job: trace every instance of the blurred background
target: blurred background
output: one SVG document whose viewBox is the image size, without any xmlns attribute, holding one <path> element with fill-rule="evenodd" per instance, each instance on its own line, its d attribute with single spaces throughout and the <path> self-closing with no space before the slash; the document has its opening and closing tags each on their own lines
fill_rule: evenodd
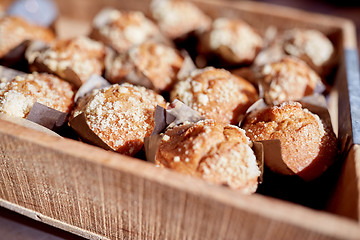
<svg viewBox="0 0 360 240">
<path fill-rule="evenodd" d="M 360 1 L 346 0 L 287 0 L 253 0 L 259 2 L 264 2 L 278 5 L 291 7 L 307 11 L 314 12 L 346 18 L 352 20 L 356 26 L 357 30 L 357 34 L 358 48 L 360 54 Z"/>
<path fill-rule="evenodd" d="M 264 2 L 278 5 L 291 7 L 307 11 L 314 12 L 331 15 L 350 19 L 354 22 L 357 28 L 357 34 L 358 48 L 360 48 L 360 1 L 348 0 L 283 0 L 251 0 L 258 2 Z M 56 15 L 51 6 L 52 0 L 17 0 L 17 2 L 23 2 L 32 3 L 32 6 L 36 5 L 40 3 L 43 5 L 48 5 L 47 8 L 48 10 L 46 16 L 37 16 L 40 20 L 45 21 L 51 21 L 50 17 Z M 9 8 L 15 0 L 0 0 L 0 13 L 9 10 Z M 10 9 L 12 11 L 20 11 L 22 10 L 16 9 Z M 30 11 L 35 11 L 34 14 L 36 17 L 36 13 L 35 9 L 30 9 Z M 229 0 L 232 1 L 242 1 L 240 0 Z M 26 5 L 30 7 L 30 4 Z"/>
</svg>

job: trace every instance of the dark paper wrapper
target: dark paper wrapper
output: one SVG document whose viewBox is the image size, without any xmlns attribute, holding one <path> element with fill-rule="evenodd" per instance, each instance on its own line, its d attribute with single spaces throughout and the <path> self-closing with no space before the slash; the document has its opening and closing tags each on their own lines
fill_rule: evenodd
<svg viewBox="0 0 360 240">
<path fill-rule="evenodd" d="M 192 71 L 196 69 L 195 63 L 193 61 L 191 57 L 187 51 L 183 50 L 182 49 L 181 54 L 184 58 L 184 60 L 183 64 L 181 68 L 177 74 L 177 79 L 181 80 L 187 77 Z"/>
<path fill-rule="evenodd" d="M 312 112 L 317 114 L 323 122 L 329 126 L 333 126 L 331 124 L 331 120 L 329 112 L 327 108 L 327 105 L 326 100 L 324 96 L 319 94 L 315 94 L 315 95 L 308 96 L 301 99 L 299 102 L 302 104 L 303 108 L 306 108 Z"/>
<path fill-rule="evenodd" d="M 264 157 L 264 161 L 265 163 L 273 172 L 278 173 L 285 175 L 295 175 L 295 173 L 290 169 L 287 166 L 284 162 L 282 158 L 281 151 L 281 144 L 280 140 L 268 140 L 264 141 L 259 141 L 255 142 L 263 145 Z"/>
<path fill-rule="evenodd" d="M 26 73 L 9 68 L 5 67 L 0 65 L 0 77 L 1 81 L 9 81 L 16 77 L 17 76 L 22 76 L 26 75 Z"/>
<path fill-rule="evenodd" d="M 114 150 L 109 146 L 91 130 L 89 126 L 86 121 L 86 117 L 84 113 L 82 113 L 73 118 L 69 121 L 69 123 L 71 127 L 80 137 L 83 141 L 100 147 L 106 150 Z"/>
<path fill-rule="evenodd" d="M 67 122 L 67 118 L 68 114 L 54 109 L 37 102 L 35 102 L 28 115 L 26 119 L 33 122 L 45 127 L 53 131 L 58 132 Z"/>
<path fill-rule="evenodd" d="M 78 75 L 71 67 L 67 67 L 62 71 L 54 71 L 41 61 L 38 58 L 39 53 L 49 48 L 49 45 L 41 41 L 32 41 L 27 49 L 25 53 L 25 56 L 28 61 L 30 65 L 30 69 L 33 71 L 44 72 L 50 73 L 56 75 L 65 80 L 73 84 L 76 88 L 80 88 L 82 86 L 83 82 Z"/>
<path fill-rule="evenodd" d="M 283 161 L 282 157 L 281 156 L 281 145 L 280 140 L 268 140 L 264 141 L 257 141 L 252 143 L 257 144 L 258 144 L 262 145 L 263 157 L 265 164 L 273 171 L 277 173 L 288 175 L 294 175 L 294 171 L 293 173 L 286 165 Z M 263 98 L 261 98 L 253 104 L 247 109 L 246 113 L 239 123 L 239 126 L 241 126 L 243 121 L 250 113 L 254 111 L 263 109 L 267 107 L 268 106 L 265 102 Z"/>
<path fill-rule="evenodd" d="M 7 54 L 0 58 L 0 65 L 2 65 L 8 67 L 15 68 L 24 71 L 28 70 L 27 69 L 27 62 L 25 58 L 25 54 L 26 50 L 30 43 L 30 41 L 29 40 L 25 40 L 17 46 L 10 50 Z"/>
<path fill-rule="evenodd" d="M 282 158 L 281 153 L 281 145 L 280 140 L 266 140 L 262 141 L 256 141 L 263 145 L 264 155 L 264 160 L 265 164 L 269 169 L 275 173 L 283 175 L 296 175 L 293 171 L 287 167 Z M 329 112 L 327 107 L 326 100 L 324 96 L 319 94 L 316 94 L 305 97 L 299 101 L 302 105 L 302 107 L 307 109 L 311 112 L 318 115 L 324 125 L 332 130 L 331 120 Z M 244 117 L 241 122 L 240 120 L 239 126 L 241 127 L 243 121 L 246 117 L 249 114 L 253 111 L 261 110 L 269 106 L 265 102 L 262 98 L 250 106 Z M 300 177 L 307 181 L 314 180 L 307 178 L 309 177 L 300 175 Z"/>
<path fill-rule="evenodd" d="M 59 137 L 61 137 L 61 136 L 45 127 L 42 126 L 38 124 L 23 118 L 16 117 L 10 116 L 6 114 L 0 113 L 0 119 L 14 123 L 22 126 L 36 130 L 47 134 Z"/>
<path fill-rule="evenodd" d="M 147 161 L 151 162 L 155 162 L 156 153 L 160 143 L 162 137 L 161 134 L 165 129 L 171 125 L 177 125 L 186 122 L 186 121 L 191 122 L 196 122 L 204 119 L 198 112 L 192 109 L 180 101 L 178 100 L 174 100 L 167 109 L 164 108 L 158 105 L 155 111 L 155 127 L 153 133 L 149 137 L 145 137 L 144 142 L 144 147 L 146 155 Z"/>
<path fill-rule="evenodd" d="M 96 75 L 92 75 L 78 90 L 74 98 L 74 100 L 76 103 L 78 99 L 83 97 L 87 94 L 96 89 L 101 89 L 107 87 L 111 85 L 107 80 L 100 76 Z"/>
<path fill-rule="evenodd" d="M 74 118 L 70 119 L 69 124 L 72 129 L 78 134 L 83 141 L 100 147 L 107 150 L 114 150 L 108 145 L 92 131 L 86 121 L 86 117 L 83 112 Z M 101 89 L 112 85 L 106 80 L 102 77 L 94 74 L 79 88 L 74 98 L 75 102 L 76 102 L 81 98 L 92 92 L 93 90 L 97 89 Z"/>
<path fill-rule="evenodd" d="M 162 138 L 161 132 L 162 134 L 166 128 L 174 126 L 179 125 L 185 122 L 190 122 L 194 123 L 205 119 L 201 114 L 186 105 L 178 100 L 174 100 L 167 109 L 157 106 L 155 113 L 155 127 L 153 132 L 150 136 L 145 138 L 144 145 L 147 161 L 155 163 L 156 155 L 159 146 Z M 259 168 L 261 172 L 259 179 L 259 183 L 262 183 L 263 179 L 264 163 L 264 153 L 263 149 L 264 147 L 262 143 L 254 142 L 252 148 L 256 157 Z"/>
<path fill-rule="evenodd" d="M 294 175 L 294 173 L 287 167 L 282 158 L 281 153 L 281 145 L 280 140 L 269 140 L 265 141 L 257 141 L 253 142 L 253 144 L 262 145 L 262 148 L 258 147 L 258 151 L 262 151 L 263 160 L 262 164 L 266 163 L 271 170 L 275 172 L 287 175 Z M 247 109 L 246 113 L 239 123 L 239 126 L 241 126 L 242 122 L 246 117 L 249 114 L 253 111 L 263 109 L 267 107 L 268 106 L 265 102 L 263 98 L 261 98 L 253 104 Z M 262 176 L 263 174 L 264 167 L 262 170 Z"/>
</svg>

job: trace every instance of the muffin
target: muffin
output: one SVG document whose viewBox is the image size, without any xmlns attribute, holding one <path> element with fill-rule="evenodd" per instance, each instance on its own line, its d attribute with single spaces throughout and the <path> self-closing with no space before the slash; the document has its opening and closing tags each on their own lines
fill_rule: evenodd
<svg viewBox="0 0 360 240">
<path fill-rule="evenodd" d="M 329 39 L 325 35 L 319 31 L 311 29 L 292 29 L 284 32 L 282 39 L 283 43 L 282 45 L 284 50 L 286 54 L 297 57 L 304 61 L 317 72 L 321 75 L 327 73 L 329 66 L 333 60 L 334 54 L 334 49 L 333 45 Z"/>
<path fill-rule="evenodd" d="M 263 39 L 252 27 L 245 22 L 239 19 L 218 18 L 213 23 L 210 30 L 201 35 L 198 49 L 201 54 L 214 54 L 219 57 L 228 64 L 236 65 L 243 64 L 251 64 L 259 51 L 263 46 Z"/>
<path fill-rule="evenodd" d="M 18 17 L 12 16 L 5 16 L 0 18 L 0 58 L 7 58 L 7 61 L 15 62 L 22 58 L 26 47 L 25 41 L 30 40 L 40 40 L 46 42 L 51 42 L 55 37 L 52 31 L 47 28 L 31 24 L 22 19 Z"/>
<path fill-rule="evenodd" d="M 304 97 L 313 94 L 316 87 L 321 85 L 321 79 L 316 72 L 311 69 L 305 62 L 292 57 L 284 57 L 279 61 L 267 64 L 260 67 L 255 70 L 255 74 L 257 78 L 258 83 L 261 84 L 264 91 L 264 97 L 266 102 L 270 104 L 278 104 L 282 102 L 293 100 L 299 100 Z"/>
<path fill-rule="evenodd" d="M 183 65 L 184 59 L 176 49 L 167 46 L 163 44 L 152 42 L 146 42 L 130 48 L 126 54 L 121 54 L 114 57 L 110 55 L 107 56 L 106 65 L 106 78 L 113 83 L 117 83 L 124 80 L 130 83 L 147 87 L 158 92 L 169 91 L 177 80 L 177 74 Z"/>
<path fill-rule="evenodd" d="M 200 33 L 210 28 L 211 23 L 211 19 L 206 15 L 194 4 L 190 2 L 181 0 L 153 0 L 150 5 L 150 13 L 152 17 L 157 23 L 160 29 L 165 35 L 171 39 L 181 38 L 192 32 L 196 32 Z"/>
<path fill-rule="evenodd" d="M 174 87 L 170 95 L 171 101 L 178 99 L 201 114 L 206 118 L 213 119 L 219 122 L 226 123 L 237 124 L 240 118 L 246 111 L 248 107 L 258 99 L 258 96 L 256 90 L 252 84 L 241 78 L 231 74 L 231 73 L 223 69 L 217 69 L 212 67 L 208 67 L 204 69 L 192 71 L 190 75 L 182 81 L 179 81 Z"/>
<path fill-rule="evenodd" d="M 154 128 L 154 114 L 156 105 L 166 106 L 166 103 L 162 96 L 150 90 L 140 87 L 125 83 L 121 85 L 115 84 L 100 90 L 95 90 L 92 94 L 85 96 L 85 100 L 80 98 L 80 102 L 73 111 L 70 121 L 70 126 L 72 120 L 80 114 L 84 114 L 88 127 L 106 144 L 113 150 L 120 153 L 132 156 L 138 152 L 142 148 L 145 137 L 150 135 Z M 82 132 L 77 133 L 82 137 Z"/>
<path fill-rule="evenodd" d="M 165 131 L 156 154 L 155 162 L 158 166 L 169 168 L 181 173 L 201 178 L 214 183 L 228 186 L 231 188 L 236 189 L 248 194 L 255 192 L 257 188 L 260 171 L 258 167 L 254 153 L 250 147 L 250 143 L 243 130 L 235 126 L 218 123 L 212 120 L 203 120 L 198 122 L 185 124 L 176 126 Z"/>
<path fill-rule="evenodd" d="M 332 164 L 336 157 L 337 153 L 337 142 L 336 137 L 331 127 L 323 122 L 317 115 L 312 113 L 306 109 L 303 109 L 301 104 L 297 102 L 286 102 L 276 106 L 269 106 L 263 109 L 253 111 L 245 118 L 242 127 L 246 132 L 246 135 L 253 141 L 261 141 L 278 139 L 281 143 L 281 152 L 282 160 L 291 171 L 305 180 L 312 180 L 319 176 Z M 271 170 L 275 171 L 272 164 L 271 159 L 265 159 L 265 163 Z M 281 175 L 286 172 L 280 172 Z"/>
<path fill-rule="evenodd" d="M 31 74 L 28 74 L 24 76 L 18 76 L 11 80 L 1 84 L 0 87 L 0 113 L 11 115 L 17 117 L 26 118 L 35 102 L 37 102 L 59 111 L 69 113 L 72 109 L 73 105 L 74 89 L 69 83 L 55 76 L 48 74 L 42 74 L 35 73 Z"/>
<path fill-rule="evenodd" d="M 41 47 L 38 49 L 30 47 L 27 52 L 26 56 L 30 64 L 33 71 L 45 71 L 53 73 L 64 79 L 65 79 L 73 83 L 79 88 L 93 74 L 102 75 L 104 68 L 105 50 L 105 46 L 100 43 L 83 36 L 64 40 L 58 40 L 51 43 L 50 45 Z"/>
<path fill-rule="evenodd" d="M 127 51 L 131 47 L 151 39 L 156 39 L 161 38 L 161 34 L 159 28 L 141 12 L 135 11 L 120 11 L 115 9 L 107 8 L 99 12 L 93 21 L 92 31 L 89 37 L 102 42 L 106 45 L 111 47 L 120 53 Z"/>
<path fill-rule="evenodd" d="M 254 61 L 255 65 L 259 66 L 274 62 L 280 61 L 285 56 L 291 56 L 302 60 L 322 77 L 325 77 L 330 71 L 333 66 L 335 58 L 335 50 L 331 41 L 322 33 L 314 29 L 306 29 L 296 28 L 294 29 L 287 30 L 277 36 L 271 44 L 260 52 Z"/>
</svg>

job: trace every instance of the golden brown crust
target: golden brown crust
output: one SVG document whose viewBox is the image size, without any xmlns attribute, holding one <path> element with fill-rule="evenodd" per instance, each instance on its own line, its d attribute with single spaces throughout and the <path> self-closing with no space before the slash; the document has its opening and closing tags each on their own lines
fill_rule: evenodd
<svg viewBox="0 0 360 240">
<path fill-rule="evenodd" d="M 286 54 L 297 57 L 304 61 L 312 68 L 322 76 L 324 72 L 333 59 L 334 55 L 334 48 L 331 42 L 324 34 L 319 31 L 311 29 L 291 29 L 283 33 L 282 39 L 283 43 L 282 46 Z"/>
<path fill-rule="evenodd" d="M 207 68 L 193 71 L 189 77 L 182 81 L 180 81 L 175 85 L 170 97 L 172 101 L 178 99 L 201 114 L 205 117 L 221 122 L 226 123 L 237 124 L 241 115 L 245 113 L 248 107 L 258 99 L 256 90 L 252 84 L 241 78 L 231 74 L 231 73 L 223 69 L 217 69 L 210 67 Z"/>
<path fill-rule="evenodd" d="M 279 61 L 267 64 L 260 67 L 256 73 L 259 82 L 262 86 L 264 91 L 264 97 L 266 102 L 270 103 L 278 104 L 285 101 L 295 100 L 299 100 L 305 96 L 313 94 L 315 89 L 318 84 L 321 84 L 321 79 L 318 74 L 302 61 L 291 57 L 284 57 Z"/>
<path fill-rule="evenodd" d="M 194 31 L 202 32 L 210 28 L 211 23 L 211 19 L 207 16 L 196 6 L 192 3 L 187 1 L 179 0 L 153 0 L 150 6 L 151 15 L 153 19 L 155 19 L 161 30 L 166 36 L 172 39 L 182 37 L 187 34 Z"/>
<path fill-rule="evenodd" d="M 150 20 L 141 12 L 133 11 L 121 11 L 114 9 L 105 9 L 98 13 L 93 22 L 93 28 L 90 36 L 94 39 L 98 40 L 111 47 L 120 53 L 124 52 L 134 45 L 139 44 L 155 37 L 160 36 L 160 31 L 156 25 Z"/>
<path fill-rule="evenodd" d="M 253 141 L 271 140 L 278 139 L 281 141 L 281 154 L 284 162 L 288 168 L 298 175 L 303 176 L 307 179 L 313 179 L 320 175 L 333 161 L 336 156 L 337 150 L 337 141 L 335 136 L 330 127 L 323 124 L 319 117 L 306 109 L 302 109 L 301 103 L 291 102 L 286 102 L 276 106 L 268 107 L 264 109 L 255 111 L 249 114 L 244 121 L 242 126 L 245 131 L 247 136 Z"/>
<path fill-rule="evenodd" d="M 106 75 L 110 82 L 115 83 L 124 80 L 133 84 L 140 85 L 150 88 L 156 91 L 169 91 L 177 80 L 177 75 L 183 64 L 184 59 L 177 50 L 160 43 L 150 42 L 146 42 L 139 45 L 132 47 L 125 55 L 123 54 L 118 55 L 113 61 L 107 61 L 107 71 Z"/>
<path fill-rule="evenodd" d="M 23 76 L 18 76 L 8 82 L 1 84 L 0 95 L 0 112 L 18 117 L 26 117 L 35 102 L 38 102 L 56 110 L 63 112 L 70 112 L 73 106 L 73 99 L 75 91 L 73 87 L 67 82 L 53 75 L 33 73 Z"/>
<path fill-rule="evenodd" d="M 101 43 L 95 41 L 83 36 L 71 39 L 58 40 L 51 43 L 48 48 L 44 48 L 37 52 L 33 52 L 28 60 L 31 63 L 35 61 L 44 65 L 51 71 L 66 80 L 73 82 L 73 79 L 67 74 L 67 70 L 70 69 L 75 73 L 83 84 L 92 74 L 102 75 L 104 67 L 105 51 L 105 46 Z M 31 69 L 38 70 L 37 65 L 33 65 Z"/>
<path fill-rule="evenodd" d="M 239 128 L 234 126 L 217 123 L 212 120 L 205 120 L 199 122 L 177 126 L 166 131 L 163 136 L 158 150 L 156 156 L 155 163 L 161 167 L 165 167 L 173 169 L 178 172 L 202 178 L 214 183 L 219 184 L 227 185 L 232 188 L 241 190 L 246 193 L 251 193 L 256 191 L 257 185 L 257 179 L 260 174 L 254 154 L 249 146 L 249 142 L 243 131 Z"/>
<path fill-rule="evenodd" d="M 33 25 L 18 17 L 10 16 L 5 16 L 0 19 L 0 58 L 4 57 L 6 54 L 26 40 L 40 40 L 46 42 L 51 42 L 55 37 L 52 31 L 46 28 L 39 26 Z"/>
<path fill-rule="evenodd" d="M 329 72 L 333 66 L 335 59 L 335 50 L 333 44 L 324 34 L 317 30 L 313 29 L 294 28 L 294 29 L 287 30 L 277 36 L 269 46 L 261 51 L 257 56 L 254 63 L 259 66 L 279 61 L 285 56 L 291 56 L 299 59 L 303 61 L 321 76 L 325 77 Z"/>
<path fill-rule="evenodd" d="M 87 103 L 79 104 L 73 113 L 73 118 L 83 112 L 90 129 L 110 147 L 117 152 L 128 155 L 134 155 L 142 148 L 145 137 L 150 135 L 154 128 L 154 114 L 156 105 L 166 106 L 165 100 L 159 95 L 154 92 L 143 87 L 134 86 L 130 84 L 123 84 L 121 85 L 115 84 L 101 90 L 96 90 L 89 98 Z"/>
<path fill-rule="evenodd" d="M 211 29 L 200 37 L 199 51 L 203 53 L 214 53 L 218 55 L 226 61 L 232 64 L 247 64 L 252 63 L 257 54 L 263 46 L 263 39 L 250 25 L 239 19 L 218 18 L 213 23 Z"/>
</svg>

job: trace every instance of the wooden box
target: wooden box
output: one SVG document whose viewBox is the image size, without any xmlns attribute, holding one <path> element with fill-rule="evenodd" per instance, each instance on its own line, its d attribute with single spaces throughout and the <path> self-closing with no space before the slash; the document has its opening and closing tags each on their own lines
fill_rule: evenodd
<svg viewBox="0 0 360 240">
<path fill-rule="evenodd" d="M 212 16 L 229 16 L 242 18 L 261 31 L 271 24 L 281 29 L 295 27 L 311 27 L 324 32 L 335 44 L 338 55 L 338 68 L 335 79 L 335 85 L 329 101 L 332 118 L 341 143 L 342 153 L 337 165 L 337 176 L 331 183 L 331 192 L 323 209 L 317 210 L 298 204 L 259 194 L 245 195 L 225 187 L 212 185 L 201 180 L 179 174 L 170 170 L 158 169 L 150 163 L 128 157 L 77 141 L 52 136 L 5 121 L 0 121 L 0 205 L 42 222 L 91 239 L 270 239 L 360 239 L 359 210 L 360 183 L 360 94 L 359 65 L 356 47 L 356 37 L 354 25 L 346 19 L 309 13 L 293 9 L 252 2 L 195 0 L 195 3 Z M 59 0 L 60 16 L 57 26 L 60 36 L 67 37 L 88 32 L 91 18 L 104 6 L 113 6 L 124 9 L 146 10 L 150 1 L 121 1 L 117 0 L 95 1 L 80 0 L 76 1 Z"/>
</svg>

